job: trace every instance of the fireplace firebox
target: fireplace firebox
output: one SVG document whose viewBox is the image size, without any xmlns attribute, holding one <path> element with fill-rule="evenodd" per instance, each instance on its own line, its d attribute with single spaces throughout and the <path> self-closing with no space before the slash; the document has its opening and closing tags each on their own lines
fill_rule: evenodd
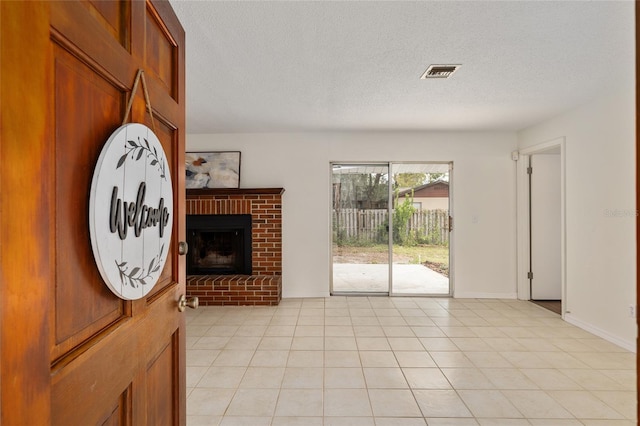
<svg viewBox="0 0 640 426">
<path fill-rule="evenodd" d="M 187 215 L 186 220 L 187 240 L 189 247 L 187 258 L 187 275 L 252 275 L 252 217 L 248 214 L 233 214 L 231 215 Z"/>
</svg>

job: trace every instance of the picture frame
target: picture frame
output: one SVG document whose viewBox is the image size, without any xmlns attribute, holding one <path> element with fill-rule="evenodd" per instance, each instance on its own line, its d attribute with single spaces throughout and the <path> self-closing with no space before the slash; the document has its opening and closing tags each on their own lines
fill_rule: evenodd
<svg viewBox="0 0 640 426">
<path fill-rule="evenodd" d="M 213 151 L 209 152 L 186 152 L 185 159 L 185 166 L 186 174 L 185 185 L 186 189 L 232 188 L 236 189 L 240 187 L 241 154 L 240 151 Z"/>
</svg>

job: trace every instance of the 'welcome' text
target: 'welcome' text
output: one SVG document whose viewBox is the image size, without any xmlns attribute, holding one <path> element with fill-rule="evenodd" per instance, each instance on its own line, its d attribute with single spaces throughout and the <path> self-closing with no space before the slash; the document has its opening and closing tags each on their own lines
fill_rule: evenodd
<svg viewBox="0 0 640 426">
<path fill-rule="evenodd" d="M 144 204 L 146 189 L 146 182 L 141 182 L 139 186 L 135 203 L 123 201 L 118 197 L 118 187 L 114 186 L 112 192 L 110 211 L 110 230 L 113 234 L 117 231 L 121 240 L 125 240 L 128 232 L 128 227 L 133 227 L 136 238 L 140 236 L 143 229 L 150 227 L 154 227 L 159 225 L 159 234 L 161 239 L 164 233 L 164 229 L 168 223 L 170 214 L 164 204 L 164 198 L 160 198 L 158 208 L 151 207 Z"/>
</svg>

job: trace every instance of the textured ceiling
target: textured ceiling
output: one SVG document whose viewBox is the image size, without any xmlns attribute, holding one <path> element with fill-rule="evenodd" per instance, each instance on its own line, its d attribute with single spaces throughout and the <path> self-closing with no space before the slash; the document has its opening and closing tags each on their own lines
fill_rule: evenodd
<svg viewBox="0 0 640 426">
<path fill-rule="evenodd" d="M 635 51 L 634 34 L 634 2 L 486 1 L 432 1 L 414 2 L 392 1 L 315 1 L 258 2 L 170 0 L 185 30 L 187 39 L 187 132 L 194 133 L 333 131 L 437 131 L 518 130 L 550 118 L 633 79 Z M 429 64 L 463 64 L 450 79 L 419 80 Z"/>
</svg>

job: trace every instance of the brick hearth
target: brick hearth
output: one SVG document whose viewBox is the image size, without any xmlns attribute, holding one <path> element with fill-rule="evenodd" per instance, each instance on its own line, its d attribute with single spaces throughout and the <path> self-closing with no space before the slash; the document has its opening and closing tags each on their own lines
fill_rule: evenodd
<svg viewBox="0 0 640 426">
<path fill-rule="evenodd" d="M 239 214 L 250 214 L 252 218 L 252 275 L 187 275 L 187 295 L 198 296 L 201 305 L 276 305 L 280 302 L 282 294 L 282 221 L 281 210 L 282 188 L 268 188 L 264 189 L 215 189 L 187 190 L 186 199 L 186 215 Z"/>
</svg>

